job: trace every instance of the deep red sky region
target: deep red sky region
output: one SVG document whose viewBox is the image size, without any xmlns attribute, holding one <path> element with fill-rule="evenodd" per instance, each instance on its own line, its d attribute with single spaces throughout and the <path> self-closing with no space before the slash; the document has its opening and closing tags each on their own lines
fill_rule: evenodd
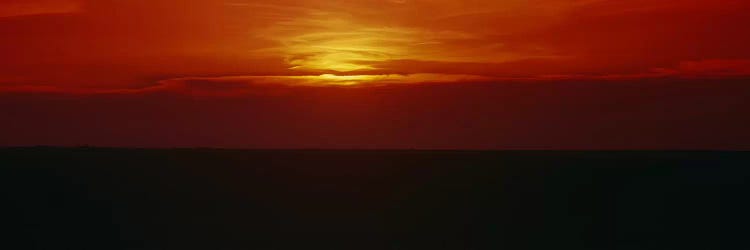
<svg viewBox="0 0 750 250">
<path fill-rule="evenodd" d="M 689 149 L 750 150 L 750 1 L 742 0 L 279 0 L 5 0 L 0 3 L 0 146 L 14 146 L 201 147 L 254 148 L 430 149 Z"/>
</svg>

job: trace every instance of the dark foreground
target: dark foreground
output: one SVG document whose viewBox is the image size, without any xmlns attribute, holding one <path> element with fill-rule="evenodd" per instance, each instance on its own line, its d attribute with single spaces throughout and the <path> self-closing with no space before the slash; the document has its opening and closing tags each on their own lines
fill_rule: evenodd
<svg viewBox="0 0 750 250">
<path fill-rule="evenodd" d="M 173 249 L 177 250 L 266 249 L 749 249 L 750 215 L 750 153 L 714 152 L 543 152 L 373 151 L 252 151 L 230 150 L 160 150 L 25 148 L 21 149 L 0 149 L 0 178 L 2 213 L 0 249 Z"/>
</svg>

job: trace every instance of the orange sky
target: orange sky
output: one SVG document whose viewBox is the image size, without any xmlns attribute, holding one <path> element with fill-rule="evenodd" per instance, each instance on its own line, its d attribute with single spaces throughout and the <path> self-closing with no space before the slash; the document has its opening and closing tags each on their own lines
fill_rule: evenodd
<svg viewBox="0 0 750 250">
<path fill-rule="evenodd" d="M 749 145 L 742 116 L 750 110 L 745 102 L 750 83 L 750 0 L 273 0 L 5 0 L 0 2 L 0 105 L 0 145 L 54 144 L 151 145 L 293 147 L 357 147 L 498 148 L 509 147 L 576 148 L 681 147 L 735 148 Z M 603 136 L 623 136 L 620 141 L 605 140 Z M 594 134 L 598 136 L 582 142 L 574 139 Z M 144 130 L 153 131 L 149 138 L 141 138 Z"/>
<path fill-rule="evenodd" d="M 353 85 L 365 83 L 405 83 L 428 82 L 497 81 L 509 79 L 619 77 L 649 77 L 671 75 L 711 76 L 746 75 L 750 72 L 750 32 L 745 32 L 750 20 L 750 2 L 739 0 L 474 0 L 467 1 L 409 0 L 313 1 L 307 0 L 252 1 L 248 0 L 155 0 L 151 1 L 11 0 L 0 5 L 0 32 L 4 33 L 0 46 L 0 83 L 7 89 L 29 88 L 101 90 L 151 88 L 173 78 L 216 78 L 217 85 L 227 81 L 265 82 L 311 85 Z M 354 78 L 341 75 L 361 75 Z"/>
</svg>

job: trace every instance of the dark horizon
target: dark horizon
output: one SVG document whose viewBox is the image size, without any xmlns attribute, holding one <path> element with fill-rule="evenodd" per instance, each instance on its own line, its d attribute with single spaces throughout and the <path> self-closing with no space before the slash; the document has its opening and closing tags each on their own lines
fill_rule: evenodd
<svg viewBox="0 0 750 250">
<path fill-rule="evenodd" d="M 188 250 L 223 249 L 436 249 L 606 249 L 621 250 L 644 249 L 744 249 L 748 245 L 744 229 L 750 221 L 750 202 L 745 198 L 750 188 L 750 155 L 746 152 L 576 152 L 505 151 L 491 152 L 419 151 L 268 151 L 187 149 L 177 150 L 143 150 L 76 148 L 26 148 L 22 149 L 0 149 L 0 211 L 7 216 L 2 225 L 6 237 L 0 244 L 3 249 L 46 249 L 115 250 L 142 249 Z"/>
<path fill-rule="evenodd" d="M 380 148 L 483 149 L 661 149 L 750 150 L 750 120 L 744 115 L 750 108 L 750 84 L 745 80 L 732 80 L 699 80 L 627 82 L 480 83 L 391 86 L 360 88 L 293 88 L 278 95 L 259 95 L 235 97 L 194 97 L 164 93 L 125 95 L 0 94 L 0 146 L 63 145 L 67 146 L 86 145 L 114 147 L 211 147 L 234 148 Z"/>
<path fill-rule="evenodd" d="M 509 153 L 532 152 L 587 153 L 682 153 L 694 152 L 703 153 L 742 153 L 750 151 L 750 150 L 734 150 L 712 149 L 679 149 L 675 150 L 653 149 L 441 149 L 419 148 L 251 148 L 209 147 L 116 147 L 85 145 L 64 146 L 44 145 L 34 145 L 30 146 L 0 146 L 0 150 L 38 150 L 42 149 L 59 150 L 131 150 L 158 151 L 173 150 L 182 151 L 197 150 L 220 151 L 253 151 L 257 152 L 280 151 L 330 151 L 334 152 L 338 151 L 387 152 L 391 151 L 396 152 L 407 151 L 422 152 L 491 152 L 500 153 L 505 152 Z"/>
</svg>

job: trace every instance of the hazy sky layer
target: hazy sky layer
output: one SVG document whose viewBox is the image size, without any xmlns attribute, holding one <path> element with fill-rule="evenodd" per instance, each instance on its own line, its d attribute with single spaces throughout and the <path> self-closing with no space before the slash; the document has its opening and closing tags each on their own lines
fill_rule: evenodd
<svg viewBox="0 0 750 250">
<path fill-rule="evenodd" d="M 749 147 L 748 132 L 731 129 L 746 123 L 741 116 L 750 110 L 744 99 L 750 74 L 750 2 L 742 0 L 445 0 L 274 0 L 131 0 L 11 0 L 0 3 L 0 90 L 0 116 L 3 120 L 0 145 L 54 144 L 89 144 L 143 146 L 364 147 L 487 148 L 524 147 L 561 148 L 637 148 L 641 147 L 734 148 Z M 138 131 L 151 134 L 150 139 L 130 141 Z M 603 137 L 631 136 L 620 143 Z"/>
</svg>

